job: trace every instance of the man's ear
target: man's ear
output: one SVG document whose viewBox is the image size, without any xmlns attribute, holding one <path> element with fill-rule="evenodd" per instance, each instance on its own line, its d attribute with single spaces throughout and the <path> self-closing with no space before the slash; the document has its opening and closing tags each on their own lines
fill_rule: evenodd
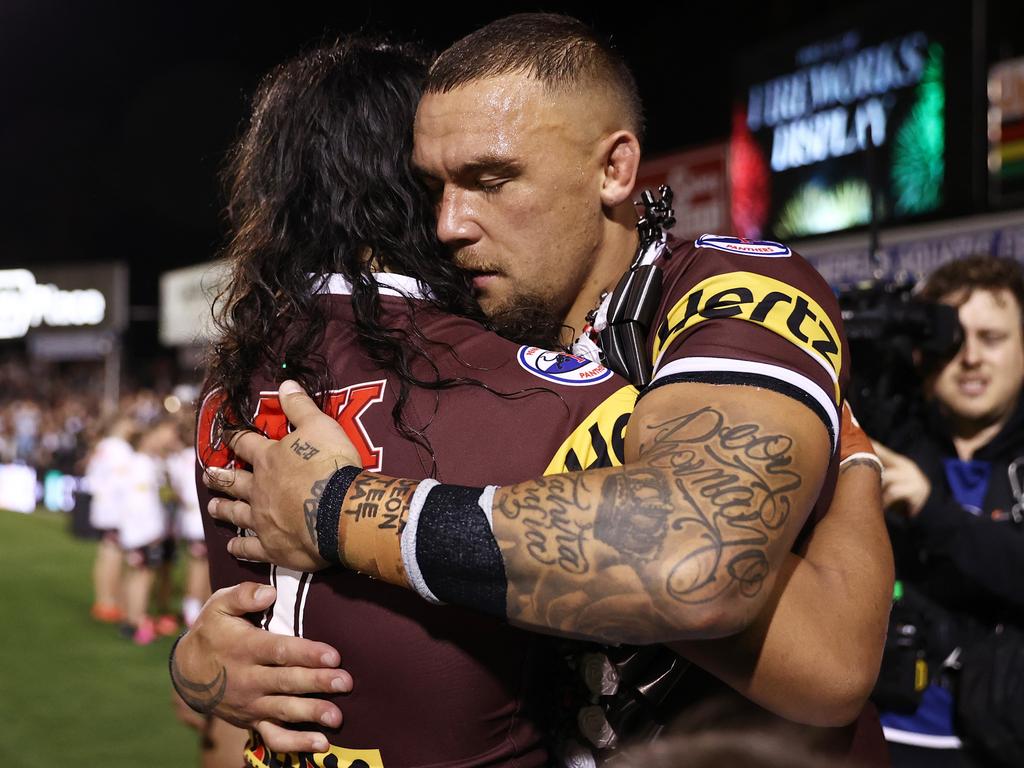
<svg viewBox="0 0 1024 768">
<path fill-rule="evenodd" d="M 604 172 L 601 189 L 602 205 L 613 208 L 628 200 L 633 192 L 640 159 L 640 146 L 636 135 L 629 131 L 619 130 L 604 139 Z"/>
</svg>

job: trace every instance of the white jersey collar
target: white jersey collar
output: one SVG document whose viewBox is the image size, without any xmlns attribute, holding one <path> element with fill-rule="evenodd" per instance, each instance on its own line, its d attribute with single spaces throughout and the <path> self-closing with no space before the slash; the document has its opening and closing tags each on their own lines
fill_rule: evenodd
<svg viewBox="0 0 1024 768">
<path fill-rule="evenodd" d="M 376 272 L 371 274 L 378 285 L 380 295 L 403 297 L 413 299 L 428 299 L 433 298 L 433 294 L 425 284 L 410 276 L 387 272 Z M 318 290 L 317 294 L 352 295 L 352 284 L 345 276 L 339 273 L 335 273 L 327 276 Z"/>
</svg>

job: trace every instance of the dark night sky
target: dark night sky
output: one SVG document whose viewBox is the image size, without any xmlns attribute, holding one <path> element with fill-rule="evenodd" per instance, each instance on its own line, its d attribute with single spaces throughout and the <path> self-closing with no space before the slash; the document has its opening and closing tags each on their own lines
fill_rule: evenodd
<svg viewBox="0 0 1024 768">
<path fill-rule="evenodd" d="M 153 304 L 160 271 L 209 259 L 223 236 L 218 214 L 221 199 L 215 175 L 245 113 L 248 98 L 261 74 L 315 40 L 362 28 L 418 40 L 437 50 L 489 20 L 518 10 L 560 10 L 578 15 L 612 36 L 636 72 L 647 107 L 650 128 L 647 149 L 652 153 L 714 140 L 728 133 L 732 55 L 769 39 L 787 36 L 855 4 L 789 1 L 684 3 L 653 13 L 595 12 L 585 3 L 546 4 L 478 3 L 466 10 L 452 4 L 422 3 L 413 12 L 397 11 L 389 4 L 303 3 L 255 11 L 256 4 L 208 2 L 205 7 L 161 0 L 138 3 L 6 0 L 0 6 L 0 104 L 0 173 L 3 179 L 0 230 L 0 266 L 29 266 L 42 263 L 123 260 L 132 266 L 132 304 Z"/>
<path fill-rule="evenodd" d="M 536 9 L 538 5 L 478 4 L 475 12 L 458 12 L 452 5 L 424 3 L 413 13 L 395 11 L 389 4 L 302 4 L 258 13 L 238 4 L 209 3 L 204 9 L 177 2 L 107 3 L 40 0 L 6 0 L 0 9 L 0 61 L 3 67 L 0 154 L 3 182 L 3 217 L 0 229 L 0 264 L 26 266 L 37 263 L 119 259 L 133 268 L 133 303 L 149 302 L 158 271 L 208 259 L 219 241 L 217 170 L 245 112 L 248 97 L 262 73 L 320 37 L 363 28 L 416 38 L 437 49 L 485 22 L 515 10 Z M 782 30 L 796 21 L 801 3 L 767 2 L 739 21 L 734 13 L 667 11 L 665 16 L 622 19 L 623 13 L 590 13 L 584 4 L 548 5 L 547 9 L 568 10 L 609 31 L 635 68 L 649 106 L 651 151 L 713 140 L 728 131 L 729 59 L 717 41 L 727 38 L 729 48 L 750 43 L 772 29 Z M 679 31 L 669 39 L 652 36 L 662 26 Z M 699 118 L 677 119 L 699 104 Z"/>
</svg>

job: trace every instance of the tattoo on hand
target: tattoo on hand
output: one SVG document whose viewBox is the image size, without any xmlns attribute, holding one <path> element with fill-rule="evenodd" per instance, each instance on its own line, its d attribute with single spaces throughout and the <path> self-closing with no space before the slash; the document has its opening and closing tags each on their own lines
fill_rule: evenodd
<svg viewBox="0 0 1024 768">
<path fill-rule="evenodd" d="M 291 450 L 304 460 L 308 461 L 320 453 L 320 450 L 308 442 L 297 439 L 292 443 Z"/>
<path fill-rule="evenodd" d="M 223 666 L 209 682 L 204 683 L 190 680 L 182 674 L 175 657 L 172 655 L 170 663 L 171 677 L 176 691 L 190 708 L 199 713 L 205 715 L 211 714 L 224 698 L 227 684 L 227 669 Z"/>
<path fill-rule="evenodd" d="M 303 508 L 306 527 L 314 546 L 319 546 L 316 527 L 319 502 L 325 488 L 332 477 L 328 477 L 317 481 L 310 488 L 310 497 L 305 500 Z"/>
</svg>

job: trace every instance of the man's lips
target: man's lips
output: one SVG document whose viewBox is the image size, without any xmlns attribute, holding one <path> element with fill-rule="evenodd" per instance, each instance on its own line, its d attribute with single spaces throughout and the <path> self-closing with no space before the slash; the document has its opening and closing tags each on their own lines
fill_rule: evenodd
<svg viewBox="0 0 1024 768">
<path fill-rule="evenodd" d="M 460 269 L 469 275 L 475 289 L 480 290 L 485 288 L 503 274 L 497 269 L 484 266 L 480 267 L 472 267 L 460 265 Z"/>
<path fill-rule="evenodd" d="M 984 394 L 988 386 L 988 379 L 970 378 L 965 378 L 957 380 L 957 386 L 961 393 L 968 396 L 978 396 Z"/>
<path fill-rule="evenodd" d="M 488 287 L 501 276 L 499 272 L 471 272 L 472 283 L 475 290 L 484 290 Z"/>
</svg>

